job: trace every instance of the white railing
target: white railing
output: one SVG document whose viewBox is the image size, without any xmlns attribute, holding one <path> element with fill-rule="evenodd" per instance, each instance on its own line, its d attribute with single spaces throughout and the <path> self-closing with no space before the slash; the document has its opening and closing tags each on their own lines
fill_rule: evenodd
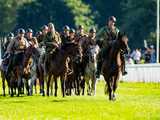
<svg viewBox="0 0 160 120">
<path fill-rule="evenodd" d="M 123 79 L 123 81 L 136 82 L 160 82 L 160 64 L 135 64 L 131 65 L 127 65 L 126 68 L 127 66 L 127 70 L 128 74 L 127 75 L 122 77 L 121 79 Z"/>
<path fill-rule="evenodd" d="M 122 77 L 121 75 L 120 79 L 121 81 L 130 82 L 159 82 L 160 84 L 160 64 L 134 64 L 132 65 L 128 65 L 126 66 L 128 74 L 127 75 Z M 100 78 L 101 80 L 104 79 L 102 75 Z"/>
</svg>

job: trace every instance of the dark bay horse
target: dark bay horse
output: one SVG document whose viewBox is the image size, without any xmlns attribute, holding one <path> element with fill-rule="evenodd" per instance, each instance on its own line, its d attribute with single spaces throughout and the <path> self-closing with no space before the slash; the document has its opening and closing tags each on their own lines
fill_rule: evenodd
<svg viewBox="0 0 160 120">
<path fill-rule="evenodd" d="M 114 41 L 110 49 L 108 50 L 108 54 L 105 58 L 102 66 L 102 71 L 105 81 L 106 81 L 106 85 L 107 89 L 106 89 L 109 94 L 109 100 L 114 100 L 116 99 L 115 94 L 116 89 L 118 85 L 118 82 L 120 75 L 124 62 L 124 58 L 122 58 L 125 53 L 128 53 L 128 38 L 126 34 L 124 33 L 119 33 L 118 36 L 117 40 Z"/>
<path fill-rule="evenodd" d="M 67 58 L 70 57 L 72 58 L 73 57 L 77 55 L 78 54 L 80 54 L 80 48 L 78 44 L 74 43 L 70 42 L 72 43 L 67 43 L 63 45 L 60 49 L 57 49 L 52 55 L 51 53 L 48 59 L 48 67 L 49 65 L 47 72 L 47 74 L 48 78 L 46 82 L 47 84 L 47 96 L 49 96 L 49 91 L 52 75 L 54 79 L 53 79 L 55 83 L 55 94 L 53 95 L 57 96 L 57 89 L 58 87 L 57 82 L 57 78 L 60 77 L 61 83 L 61 87 L 63 98 L 65 95 L 65 83 L 67 75 L 68 69 L 68 63 Z"/>
</svg>

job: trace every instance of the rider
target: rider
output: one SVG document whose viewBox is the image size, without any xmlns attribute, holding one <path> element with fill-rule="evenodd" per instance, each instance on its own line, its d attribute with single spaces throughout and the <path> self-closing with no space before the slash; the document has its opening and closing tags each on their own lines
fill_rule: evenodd
<svg viewBox="0 0 160 120">
<path fill-rule="evenodd" d="M 59 48 L 61 44 L 61 39 L 59 33 L 56 31 L 53 23 L 49 23 L 48 26 L 48 31 L 43 42 L 43 43 L 45 46 L 45 52 L 46 50 L 45 57 L 44 66 L 45 72 L 44 72 L 46 76 L 47 71 L 48 67 L 47 69 L 48 59 L 51 52 L 55 52 L 56 48 Z"/>
<path fill-rule="evenodd" d="M 114 40 L 116 40 L 118 36 L 119 30 L 115 25 L 116 21 L 116 18 L 114 16 L 110 16 L 105 27 L 104 27 L 98 32 L 96 38 L 97 36 L 97 44 L 100 46 L 101 50 L 99 54 L 97 68 L 97 78 L 101 77 L 100 76 L 102 64 L 103 60 L 110 48 Z M 124 69 L 122 72 L 123 76 L 124 75 L 128 73 L 125 70 L 125 66 Z"/>
<path fill-rule="evenodd" d="M 32 40 L 33 34 L 33 30 L 30 28 L 28 28 L 26 32 L 26 37 L 28 42 L 30 42 L 31 38 Z"/>
<path fill-rule="evenodd" d="M 96 43 L 96 29 L 95 28 L 91 28 L 89 31 L 89 33 L 87 37 L 86 36 L 84 40 L 83 40 L 81 45 L 82 49 L 83 56 L 82 59 L 82 65 L 83 67 L 82 74 L 84 74 L 84 70 L 86 67 L 88 59 L 87 51 L 91 45 L 95 45 Z"/>
<path fill-rule="evenodd" d="M 83 25 L 79 25 L 76 32 L 75 41 L 76 43 L 81 44 L 83 40 L 87 37 L 87 34 L 84 33 L 84 26 Z"/>
<path fill-rule="evenodd" d="M 8 72 L 10 72 L 10 70 L 11 70 L 13 66 L 19 65 L 21 68 L 22 66 L 24 56 L 24 52 L 27 47 L 28 47 L 28 43 L 25 37 L 24 38 L 25 32 L 26 31 L 22 28 L 21 28 L 19 29 L 18 30 L 18 34 L 9 44 L 7 48 L 7 53 L 12 54 L 13 54 L 13 58 L 10 59 L 12 59 L 8 66 Z"/>
<path fill-rule="evenodd" d="M 62 44 L 66 44 L 64 43 L 68 42 L 69 38 L 69 33 L 70 29 L 68 25 L 65 25 L 63 28 L 63 33 L 62 31 L 60 38 L 61 36 Z"/>
<path fill-rule="evenodd" d="M 41 45 L 43 43 L 46 36 L 48 32 L 48 27 L 49 26 L 46 25 L 42 26 L 41 30 L 42 32 L 37 38 L 39 44 Z"/>
<path fill-rule="evenodd" d="M 71 28 L 69 32 L 69 41 L 71 42 L 75 42 L 75 29 Z"/>
</svg>

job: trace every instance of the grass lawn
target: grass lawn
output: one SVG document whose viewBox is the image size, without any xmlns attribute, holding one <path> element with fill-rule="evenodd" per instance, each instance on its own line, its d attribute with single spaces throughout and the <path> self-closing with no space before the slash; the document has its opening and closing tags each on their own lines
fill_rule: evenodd
<svg viewBox="0 0 160 120">
<path fill-rule="evenodd" d="M 160 120 L 160 84 L 148 83 L 120 83 L 117 92 L 117 100 L 113 102 L 108 100 L 108 95 L 107 98 L 104 94 L 104 83 L 105 82 L 101 81 L 97 83 L 97 96 L 74 96 L 62 98 L 59 89 L 59 93 L 57 99 L 53 96 L 49 97 L 43 97 L 39 95 L 19 97 L 14 97 L 12 98 L 8 96 L 4 97 L 0 95 L 0 120 L 17 120 L 21 119 L 26 120 L 79 120 Z M 1 94 L 3 89 L 0 89 Z"/>
</svg>

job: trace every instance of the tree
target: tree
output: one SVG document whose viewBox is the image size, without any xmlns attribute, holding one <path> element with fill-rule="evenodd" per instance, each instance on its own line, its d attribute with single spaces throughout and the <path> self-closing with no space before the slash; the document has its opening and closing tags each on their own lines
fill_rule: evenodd
<svg viewBox="0 0 160 120">
<path fill-rule="evenodd" d="M 91 14 L 91 11 L 88 5 L 83 4 L 81 1 L 71 0 L 37 0 L 33 2 L 25 4 L 18 10 L 17 22 L 17 26 L 16 28 L 20 27 L 27 28 L 29 27 L 34 28 L 37 30 L 43 25 L 48 23 L 49 22 L 53 22 L 58 30 L 60 30 L 62 27 L 63 26 L 67 24 L 72 27 L 74 27 L 80 24 L 84 25 L 87 29 L 90 25 L 93 25 L 94 23 L 92 19 L 93 19 L 93 16 L 89 15 Z"/>
<path fill-rule="evenodd" d="M 95 17 L 94 19 L 94 14 L 91 10 L 90 6 L 85 4 L 80 0 L 79 1 L 77 0 L 64 0 L 66 4 L 70 9 L 71 12 L 74 16 L 74 20 L 75 26 L 82 25 L 84 25 L 87 31 L 91 26 L 95 25 L 93 26 L 96 26 L 94 21 Z"/>
<path fill-rule="evenodd" d="M 124 14 L 123 15 L 122 21 L 123 21 L 121 26 L 122 30 L 127 31 L 128 34 L 130 39 L 130 43 L 132 47 L 132 48 L 139 47 L 143 47 L 143 43 L 144 39 L 146 39 L 150 33 L 151 32 L 155 31 L 156 27 L 156 2 L 153 0 L 142 0 L 138 1 L 132 0 L 124 0 L 121 5 L 123 9 L 124 10 L 122 10 Z"/>
<path fill-rule="evenodd" d="M 73 21 L 73 16 L 70 11 L 69 8 L 67 8 L 64 2 L 65 1 L 59 0 L 38 0 L 31 3 L 23 4 L 25 5 L 18 10 L 17 23 L 17 28 L 20 27 L 26 28 L 30 27 L 36 30 L 38 30 L 41 26 L 50 22 L 53 22 L 58 29 L 60 30 L 60 28 L 66 24 L 70 24 L 68 25 L 73 26 L 74 22 Z"/>
<path fill-rule="evenodd" d="M 15 18 L 17 11 L 16 12 L 17 8 L 27 2 L 29 2 L 32 0 L 1 0 L 0 3 L 0 19 L 1 17 L 0 22 L 0 29 L 1 27 L 0 35 L 4 35 L 5 33 L 9 33 L 8 32 L 13 30 L 16 25 L 16 16 Z"/>
</svg>

